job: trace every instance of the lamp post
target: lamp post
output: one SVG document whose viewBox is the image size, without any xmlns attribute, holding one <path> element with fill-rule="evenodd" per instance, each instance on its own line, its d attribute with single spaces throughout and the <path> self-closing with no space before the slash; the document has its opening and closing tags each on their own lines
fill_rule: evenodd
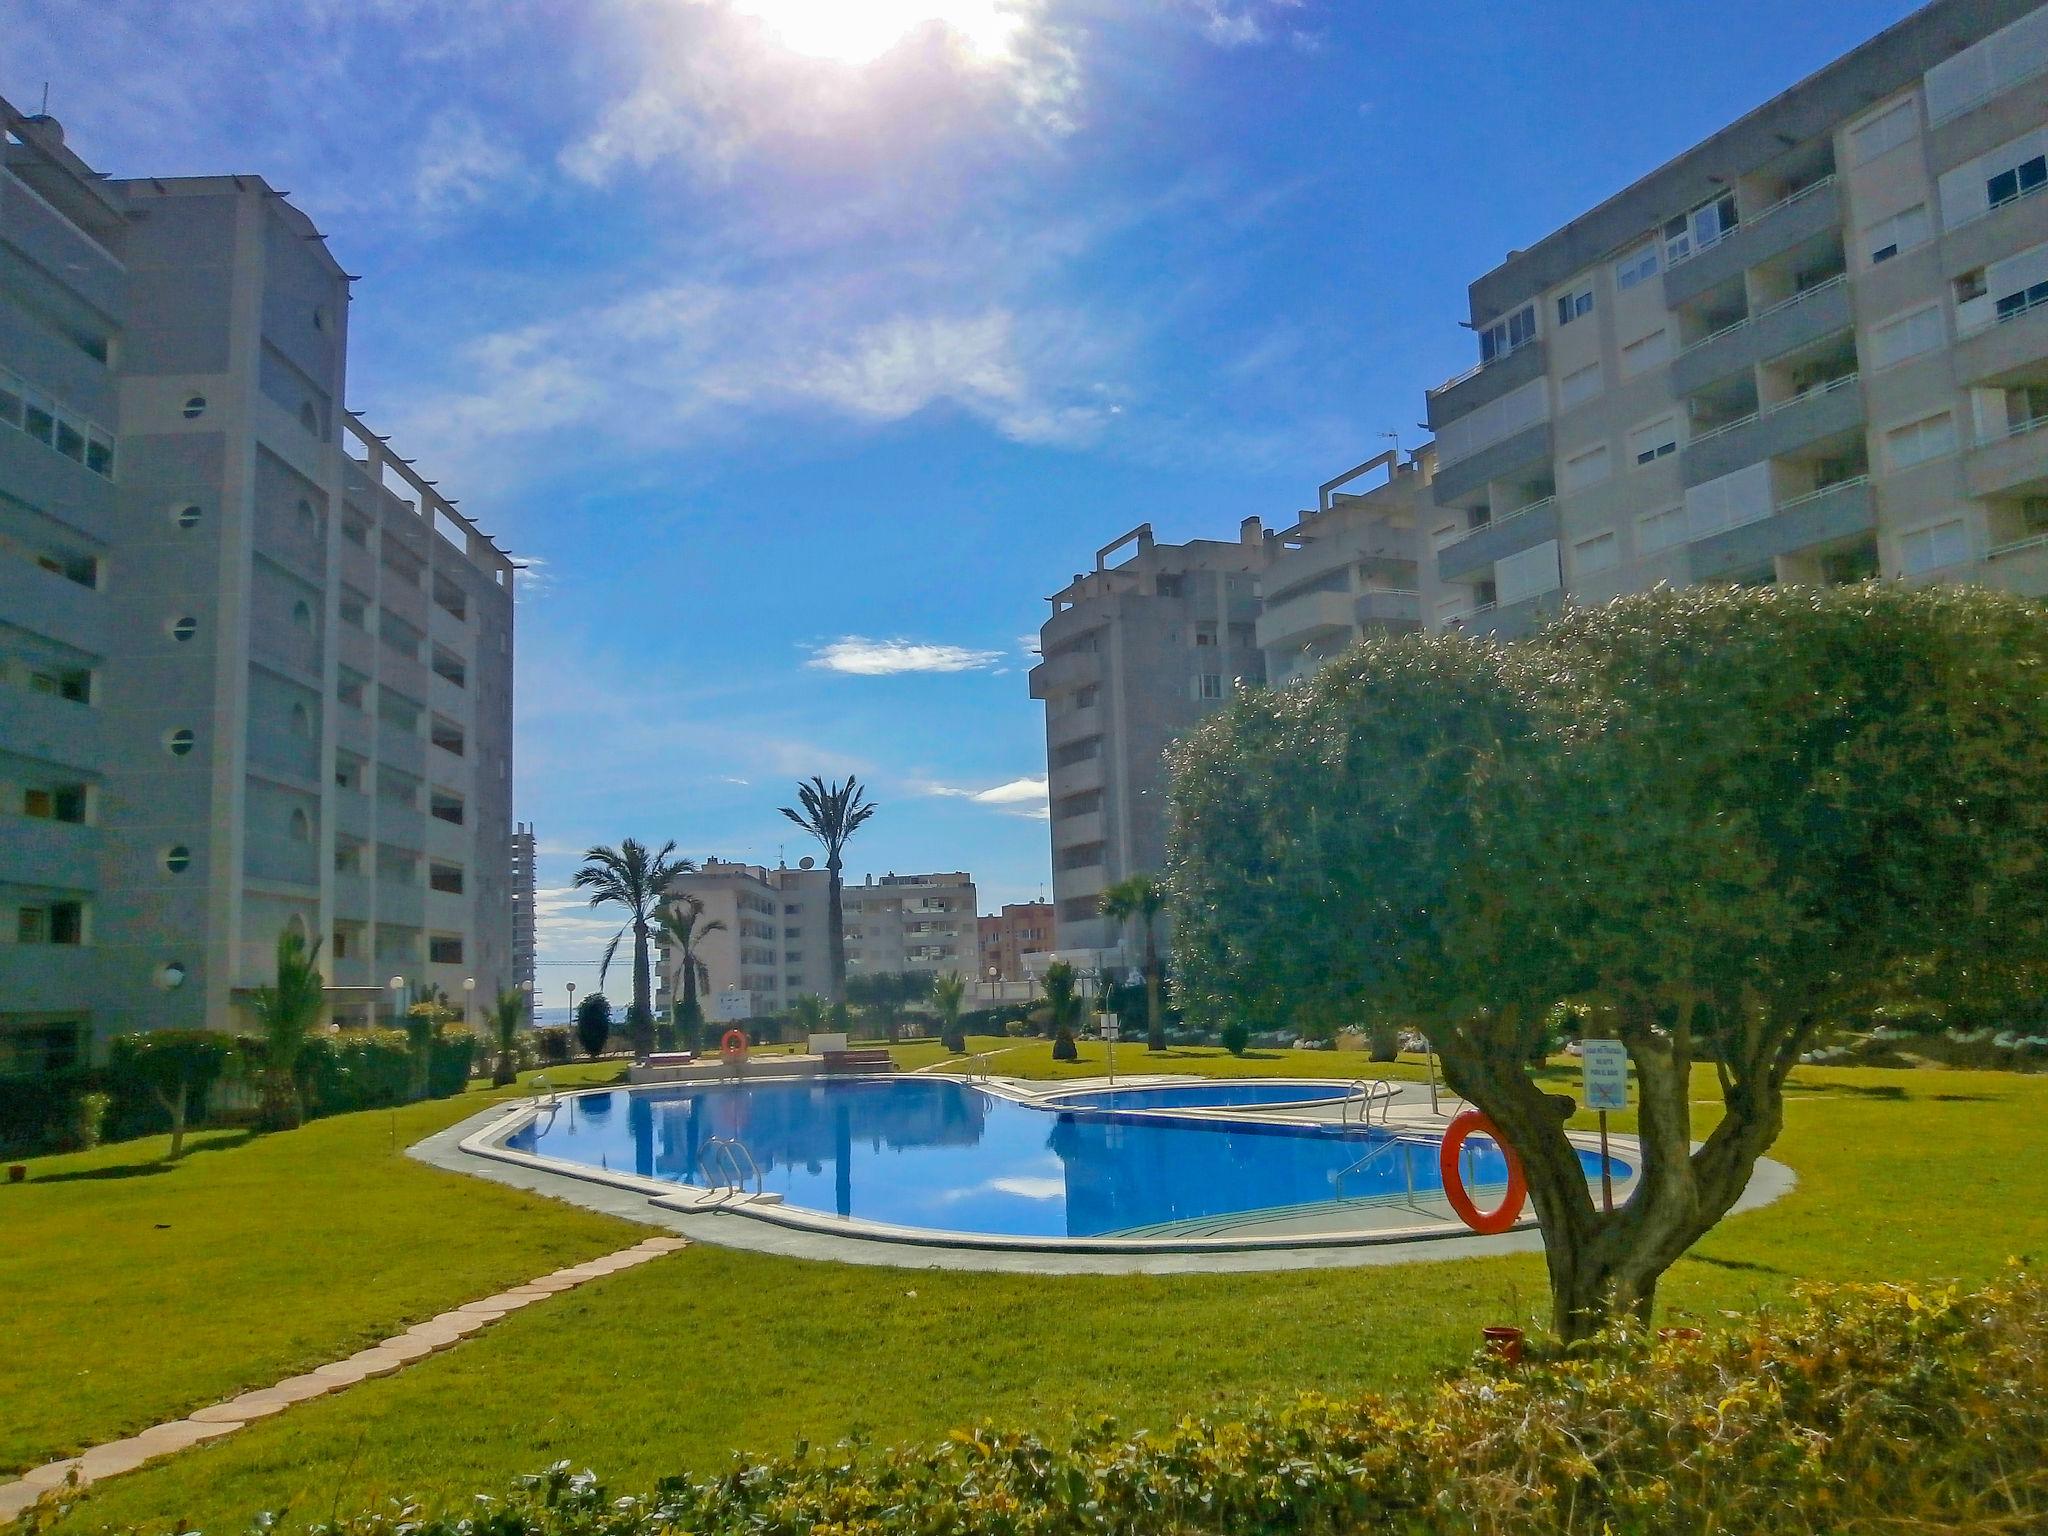
<svg viewBox="0 0 2048 1536">
<path fill-rule="evenodd" d="M 988 971 L 988 984 L 989 988 L 988 995 L 989 1000 L 992 1004 L 996 1000 L 997 990 L 997 982 L 999 973 L 997 967 L 990 967 Z"/>
<path fill-rule="evenodd" d="M 576 988 L 575 983 L 571 982 L 567 984 L 568 1001 L 569 1025 L 573 1030 L 575 1023 L 575 1010 L 574 999 Z"/>
<path fill-rule="evenodd" d="M 404 1013 L 401 1003 L 401 999 L 407 983 L 402 975 L 392 975 L 387 984 L 392 995 L 393 1027 L 403 1027 Z"/>
<path fill-rule="evenodd" d="M 477 986 L 477 980 L 472 976 L 465 978 L 462 984 L 464 995 L 464 1026 L 467 1031 L 473 1029 L 472 1018 L 472 1006 L 473 996 Z"/>
</svg>

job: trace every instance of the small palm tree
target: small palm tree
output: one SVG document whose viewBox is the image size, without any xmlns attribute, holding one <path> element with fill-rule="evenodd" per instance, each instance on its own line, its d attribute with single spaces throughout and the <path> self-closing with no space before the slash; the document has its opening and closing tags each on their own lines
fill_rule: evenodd
<svg viewBox="0 0 2048 1536">
<path fill-rule="evenodd" d="M 843 852 L 847 842 L 874 814 L 878 806 L 864 799 L 864 791 L 855 777 L 828 786 L 821 777 L 815 776 L 808 782 L 797 785 L 800 809 L 783 806 L 780 812 L 815 838 L 825 850 L 828 879 L 828 942 L 830 999 L 835 1005 L 845 1003 L 846 961 L 842 909 Z"/>
<path fill-rule="evenodd" d="M 490 1015 L 496 1055 L 492 1081 L 494 1086 L 506 1086 L 515 1082 L 517 1075 L 515 1056 L 519 1031 L 525 1019 L 527 1007 L 527 995 L 518 988 L 508 988 L 499 993 Z"/>
<path fill-rule="evenodd" d="M 828 1005 L 824 999 L 814 994 L 807 994 L 797 996 L 790 1005 L 789 1018 L 793 1033 L 799 1036 L 807 1036 L 824 1032 L 829 1013 Z"/>
<path fill-rule="evenodd" d="M 1159 1051 L 1165 1047 L 1161 978 L 1156 941 L 1156 919 L 1164 907 L 1164 894 L 1154 876 L 1138 874 L 1112 884 L 1100 896 L 1100 912 L 1121 925 L 1136 919 L 1142 922 L 1144 937 L 1144 967 L 1148 1050 Z"/>
<path fill-rule="evenodd" d="M 654 925 L 660 942 L 678 955 L 681 969 L 681 995 L 673 1010 L 683 1049 L 695 1050 L 701 1045 L 704 1019 L 699 993 L 709 987 L 708 965 L 698 950 L 702 940 L 712 933 L 727 931 L 727 925 L 720 919 L 703 920 L 704 902 L 693 895 L 686 894 L 662 906 Z"/>
<path fill-rule="evenodd" d="M 939 1016 L 941 1043 L 952 1054 L 964 1054 L 966 1050 L 965 1034 L 960 1024 L 960 1016 L 966 995 L 966 980 L 957 972 L 948 972 L 936 977 L 932 983 L 930 995 Z"/>
<path fill-rule="evenodd" d="M 274 984 L 256 988 L 249 1005 L 256 1017 L 264 1047 L 261 1118 L 266 1130 L 294 1129 L 303 1124 L 304 1112 L 297 1079 L 298 1062 L 306 1041 L 320 1021 L 324 1005 L 324 980 L 315 967 L 319 940 L 310 946 L 296 929 L 286 929 L 277 939 Z"/>
<path fill-rule="evenodd" d="M 648 947 L 652 916 L 677 876 L 695 869 L 694 860 L 671 857 L 677 845 L 671 840 L 657 854 L 630 837 L 617 848 L 594 846 L 585 853 L 585 864 L 572 879 L 576 888 L 590 890 L 590 905 L 616 904 L 626 909 L 629 918 L 605 949 L 600 970 L 600 987 L 619 944 L 630 933 L 633 939 L 634 985 L 632 1012 L 628 1021 L 634 1052 L 644 1056 L 653 1048 L 652 989 Z"/>
<path fill-rule="evenodd" d="M 1070 1061 L 1079 1060 L 1075 1032 L 1084 1011 L 1076 970 L 1067 962 L 1053 962 L 1047 966 L 1043 979 L 1044 1002 L 1037 1013 L 1053 1034 L 1053 1060 Z"/>
</svg>

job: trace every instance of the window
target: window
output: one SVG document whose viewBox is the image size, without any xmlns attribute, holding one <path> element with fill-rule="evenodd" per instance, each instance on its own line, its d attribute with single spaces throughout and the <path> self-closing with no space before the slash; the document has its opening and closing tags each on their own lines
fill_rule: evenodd
<svg viewBox="0 0 2048 1536">
<path fill-rule="evenodd" d="M 1637 466 L 1646 465 L 1676 452 L 1678 433 L 1676 414 L 1666 416 L 1631 431 L 1628 440 L 1628 450 Z"/>
<path fill-rule="evenodd" d="M 1614 273 L 1617 288 L 1626 291 L 1654 277 L 1660 269 L 1659 247 L 1656 241 L 1651 239 L 1621 257 L 1615 264 Z"/>
<path fill-rule="evenodd" d="M 207 401 L 203 395 L 193 395 L 186 400 L 182 408 L 182 414 L 185 419 L 192 420 L 203 416 L 207 408 Z"/>
<path fill-rule="evenodd" d="M 359 674 L 343 669 L 338 674 L 336 694 L 339 702 L 357 711 L 365 710 L 367 680 Z"/>
<path fill-rule="evenodd" d="M 66 784 L 57 786 L 28 788 L 22 793 L 22 814 L 33 818 L 53 820 L 82 825 L 86 820 L 86 787 L 82 784 Z"/>
<path fill-rule="evenodd" d="M 1961 519 L 1956 519 L 1904 535 L 1900 542 L 1903 569 L 1906 574 L 1919 574 L 1960 563 L 1970 558 L 1970 549 L 1966 526 Z"/>
<path fill-rule="evenodd" d="M 189 847 L 175 844 L 164 852 L 163 861 L 166 871 L 173 874 L 183 873 L 190 866 L 191 858 Z"/>
<path fill-rule="evenodd" d="M 361 792 L 363 781 L 363 766 L 360 760 L 343 755 L 337 757 L 335 772 L 335 782 L 337 787 L 357 793 Z"/>
<path fill-rule="evenodd" d="M 294 602 L 291 618 L 294 625 L 309 632 L 313 627 L 313 616 L 311 607 L 306 600 L 300 599 Z"/>
<path fill-rule="evenodd" d="M 1228 628 L 1229 643 L 1235 649 L 1251 649 L 1256 647 L 1255 625 L 1242 623 L 1231 623 Z"/>
<path fill-rule="evenodd" d="M 59 901 L 50 903 L 20 906 L 17 913 L 17 943 L 76 946 L 82 943 L 83 908 L 81 903 L 74 901 Z"/>
<path fill-rule="evenodd" d="M 302 738 L 309 738 L 313 735 L 310 709 L 302 702 L 293 702 L 289 718 L 289 727 L 292 735 Z"/>
<path fill-rule="evenodd" d="M 421 710 L 417 703 L 385 686 L 380 685 L 378 714 L 380 721 L 405 734 L 416 734 Z"/>
<path fill-rule="evenodd" d="M 1559 387 L 1560 409 L 1569 408 L 1597 396 L 1603 388 L 1601 365 L 1596 361 L 1567 374 L 1561 379 Z"/>
<path fill-rule="evenodd" d="M 1662 232 L 1666 266 L 1676 265 L 1713 246 L 1737 227 L 1739 222 L 1734 194 L 1725 194 L 1667 222 Z"/>
<path fill-rule="evenodd" d="M 429 865 L 429 887 L 438 892 L 457 895 L 463 894 L 465 887 L 465 874 L 460 866 L 436 862 Z"/>
<path fill-rule="evenodd" d="M 1556 301 L 1559 326 L 1568 325 L 1577 318 L 1590 314 L 1594 306 L 1593 290 L 1589 285 L 1561 295 Z"/>
<path fill-rule="evenodd" d="M 1643 515 L 1637 519 L 1637 549 L 1639 554 L 1646 555 L 1686 543 L 1686 520 L 1684 506 L 1673 506 Z"/>
<path fill-rule="evenodd" d="M 1575 574 L 1582 576 L 1610 569 L 1619 564 L 1619 543 L 1617 535 L 1611 530 L 1575 543 L 1573 547 L 1573 562 Z"/>
<path fill-rule="evenodd" d="M 1932 304 L 1882 322 L 1872 328 L 1871 343 L 1873 367 L 1883 368 L 1942 347 L 1945 337 L 1945 331 L 1940 304 Z"/>
<path fill-rule="evenodd" d="M 1991 207 L 1996 208 L 2035 191 L 2048 182 L 2048 156 L 2036 155 L 2012 168 L 1987 178 L 1987 197 Z"/>
<path fill-rule="evenodd" d="M 452 652 L 437 646 L 432 653 L 432 669 L 435 674 L 456 687 L 461 688 L 466 686 L 466 668 L 462 658 Z M 1214 644 L 1213 627 L 1210 642 Z"/>
<path fill-rule="evenodd" d="M 311 820 L 305 809 L 296 807 L 291 811 L 288 823 L 288 830 L 291 839 L 296 842 L 310 842 L 312 833 Z"/>
<path fill-rule="evenodd" d="M 1851 164 L 1862 164 L 1914 138 L 1918 132 L 1917 102 L 1909 98 L 1877 112 L 1850 127 L 1848 137 Z"/>
<path fill-rule="evenodd" d="M 172 517 L 177 527 L 184 530 L 189 530 L 197 525 L 202 516 L 201 509 L 196 505 L 186 504 L 177 508 Z"/>
<path fill-rule="evenodd" d="M 1925 244 L 1932 236 L 1930 213 L 1925 204 L 1918 204 L 1871 226 L 1864 236 L 1864 250 L 1873 264 L 1882 263 L 1903 252 Z"/>
<path fill-rule="evenodd" d="M 350 939 L 347 931 L 337 927 L 332 934 L 331 953 L 336 960 L 349 958 L 350 948 Z"/>
<path fill-rule="evenodd" d="M 320 435 L 320 425 L 318 413 L 310 403 L 303 403 L 299 412 L 299 421 L 304 430 L 317 439 Z"/>
<path fill-rule="evenodd" d="M 86 432 L 86 451 L 85 464 L 90 471 L 109 479 L 113 478 L 114 468 L 114 446 L 111 436 L 98 428 L 88 425 Z"/>
<path fill-rule="evenodd" d="M 1527 305 L 1480 331 L 1482 363 L 1490 363 L 1506 356 L 1535 339 L 1536 328 L 1533 305 Z"/>
<path fill-rule="evenodd" d="M 450 792 L 436 789 L 431 792 L 429 810 L 432 816 L 454 825 L 463 825 L 465 817 L 463 800 Z"/>
<path fill-rule="evenodd" d="M 338 611 L 341 622 L 359 630 L 367 630 L 367 608 L 365 600 L 345 590 L 339 600 Z"/>
<path fill-rule="evenodd" d="M 1531 548 L 1503 558 L 1495 563 L 1496 600 L 1504 607 L 1556 589 L 1561 585 L 1557 541 L 1547 540 Z"/>
<path fill-rule="evenodd" d="M 198 627 L 196 618 L 189 616 L 182 616 L 171 624 L 169 632 L 173 639 L 180 643 L 188 642 L 196 635 Z"/>
<path fill-rule="evenodd" d="M 1559 489 L 1568 492 L 1583 489 L 1605 480 L 1609 473 L 1609 450 L 1604 443 L 1576 454 L 1564 460 L 1559 478 Z"/>
<path fill-rule="evenodd" d="M 2012 320 L 2036 308 L 2048 303 L 2048 280 L 2042 280 L 2000 296 L 1995 303 L 1996 318 L 2001 323 Z"/>
<path fill-rule="evenodd" d="M 1944 412 L 1886 431 L 1884 440 L 1886 457 L 1891 469 L 1899 470 L 1940 457 L 1956 450 L 1955 423 L 1950 413 Z"/>
<path fill-rule="evenodd" d="M 1224 698 L 1223 680 L 1221 675 L 1216 673 L 1205 673 L 1197 676 L 1195 683 L 1194 698 L 1203 701 L 1216 701 Z"/>
<path fill-rule="evenodd" d="M 352 510 L 345 513 L 342 530 L 344 538 L 361 548 L 367 549 L 370 524 L 367 519 Z"/>
<path fill-rule="evenodd" d="M 458 936 L 430 935 L 428 943 L 428 958 L 431 963 L 457 965 L 462 964 L 464 959 L 464 941 Z"/>
<path fill-rule="evenodd" d="M 179 728 L 168 733 L 164 739 L 166 749 L 172 756 L 181 757 L 191 754 L 196 744 L 195 733 L 188 728 Z"/>
<path fill-rule="evenodd" d="M 1200 621 L 1195 624 L 1193 642 L 1196 647 L 1215 647 L 1218 642 L 1218 627 L 1213 621 Z"/>
<path fill-rule="evenodd" d="M 32 667 L 28 673 L 29 688 L 34 692 L 62 698 L 68 701 L 89 704 L 91 700 L 92 674 L 88 669 Z"/>
<path fill-rule="evenodd" d="M 436 714 L 430 721 L 430 739 L 433 745 L 456 756 L 464 755 L 466 747 L 465 735 L 461 726 Z"/>
<path fill-rule="evenodd" d="M 1621 373 L 1623 378 L 1633 377 L 1667 361 L 1671 354 L 1668 330 L 1661 328 L 1635 341 L 1624 345 L 1621 355 Z"/>
</svg>

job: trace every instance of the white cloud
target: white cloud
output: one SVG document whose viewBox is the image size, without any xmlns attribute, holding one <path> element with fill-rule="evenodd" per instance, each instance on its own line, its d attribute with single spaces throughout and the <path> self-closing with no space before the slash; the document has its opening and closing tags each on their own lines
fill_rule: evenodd
<svg viewBox="0 0 2048 1536">
<path fill-rule="evenodd" d="M 1182 6 L 1196 17 L 1202 34 L 1214 44 L 1228 49 L 1267 41 L 1283 13 L 1299 11 L 1305 0 L 1181 0 Z"/>
<path fill-rule="evenodd" d="M 907 673 L 953 673 L 986 669 L 1001 658 L 999 652 L 973 649 L 955 645 L 913 641 L 901 638 L 879 639 L 850 635 L 815 647 L 806 667 L 862 676 L 883 676 Z"/>
<path fill-rule="evenodd" d="M 1046 778 L 1025 776 L 986 789 L 976 790 L 934 783 L 923 784 L 922 792 L 930 796 L 963 799 L 1000 810 L 1006 814 L 1041 820 L 1049 820 L 1048 783 Z"/>
<path fill-rule="evenodd" d="M 459 213 L 528 180 L 523 165 L 503 134 L 490 130 L 478 115 L 463 109 L 450 109 L 435 114 L 420 136 L 413 178 L 413 197 L 423 215 L 436 216 Z"/>
</svg>

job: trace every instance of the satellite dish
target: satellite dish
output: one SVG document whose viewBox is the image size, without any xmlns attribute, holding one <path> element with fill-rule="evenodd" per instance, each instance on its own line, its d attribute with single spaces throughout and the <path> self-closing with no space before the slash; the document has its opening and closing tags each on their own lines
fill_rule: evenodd
<svg viewBox="0 0 2048 1536">
<path fill-rule="evenodd" d="M 815 859 L 810 856 L 800 858 L 799 867 L 804 870 L 811 870 L 815 865 Z"/>
</svg>

